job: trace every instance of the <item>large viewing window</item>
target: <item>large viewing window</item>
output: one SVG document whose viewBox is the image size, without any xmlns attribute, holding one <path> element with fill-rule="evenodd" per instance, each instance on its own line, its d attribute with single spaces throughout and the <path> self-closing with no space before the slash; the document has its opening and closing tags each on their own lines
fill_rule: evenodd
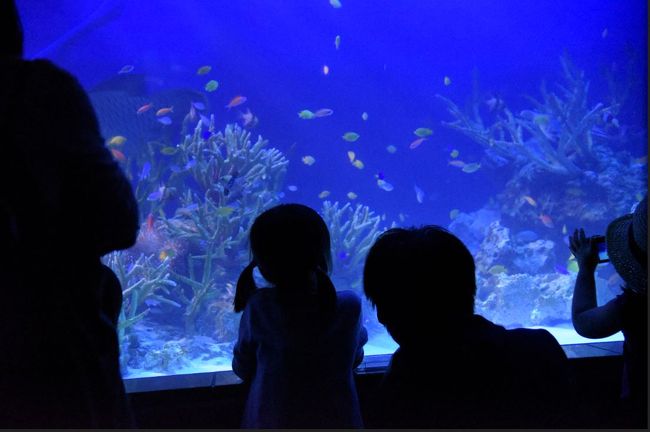
<svg viewBox="0 0 650 432">
<path fill-rule="evenodd" d="M 647 191 L 647 10 L 646 1 L 420 0 L 372 1 L 368 0 L 248 1 L 184 0 L 62 0 L 54 2 L 26 0 L 18 2 L 25 29 L 26 58 L 47 58 L 74 74 L 88 92 L 108 147 L 131 180 L 139 205 L 142 226 L 135 247 L 103 257 L 122 283 L 124 299 L 119 328 L 122 372 L 128 378 L 229 370 L 240 316 L 231 309 L 238 275 L 249 262 L 248 231 L 256 215 L 277 203 L 298 202 L 314 207 L 328 223 L 332 239 L 333 279 L 337 289 L 351 289 L 363 296 L 362 273 L 366 252 L 380 233 L 388 227 L 434 224 L 446 227 L 464 241 L 476 260 L 476 312 L 505 327 L 546 327 L 563 345 L 592 342 L 575 334 L 569 311 L 578 265 L 568 249 L 568 235 L 581 226 L 590 235 L 603 234 L 610 220 L 630 212 Z M 392 353 L 396 347 L 367 302 L 363 312 L 370 339 L 365 348 L 366 356 Z M 600 264 L 595 275 L 600 304 L 617 296 L 623 283 L 610 264 Z M 454 290 L 431 279 L 431 290 Z M 621 341 L 621 333 L 605 340 Z"/>
</svg>

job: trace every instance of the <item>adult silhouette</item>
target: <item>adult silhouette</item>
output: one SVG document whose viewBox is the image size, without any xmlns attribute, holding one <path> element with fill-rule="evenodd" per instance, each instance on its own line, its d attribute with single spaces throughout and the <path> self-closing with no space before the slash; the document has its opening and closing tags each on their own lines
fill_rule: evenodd
<svg viewBox="0 0 650 432">
<path fill-rule="evenodd" d="M 0 427 L 90 428 L 131 426 L 130 415 L 119 368 L 119 351 L 116 328 L 121 302 L 121 290 L 117 277 L 99 260 L 102 255 L 114 250 L 127 248 L 135 243 L 138 227 L 137 203 L 127 179 L 104 144 L 94 112 L 84 91 L 73 76 L 46 60 L 22 60 L 22 29 L 14 1 L 0 1 L 0 20 L 4 35 L 0 43 L 0 125 L 4 166 L 0 173 L 0 281 L 2 293 L 0 307 Z"/>
</svg>

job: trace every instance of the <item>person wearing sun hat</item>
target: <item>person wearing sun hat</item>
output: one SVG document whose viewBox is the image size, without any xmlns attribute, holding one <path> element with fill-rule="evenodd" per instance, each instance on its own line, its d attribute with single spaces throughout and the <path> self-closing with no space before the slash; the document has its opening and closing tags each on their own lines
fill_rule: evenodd
<svg viewBox="0 0 650 432">
<path fill-rule="evenodd" d="M 632 213 L 615 219 L 608 225 L 606 233 L 606 243 L 610 261 L 625 283 L 622 287 L 622 293 L 612 300 L 601 306 L 597 305 L 596 291 L 594 274 L 598 261 L 598 251 L 592 237 L 586 237 L 584 229 L 576 229 L 570 240 L 570 249 L 575 256 L 579 266 L 572 303 L 572 321 L 575 329 L 582 336 L 589 338 L 603 338 L 622 330 L 624 337 L 624 365 L 621 389 L 622 408 L 630 427 L 647 428 L 647 401 L 648 362 L 647 351 L 648 340 L 647 317 L 648 308 L 647 293 L 647 275 L 648 271 L 647 248 L 647 194 Z"/>
</svg>

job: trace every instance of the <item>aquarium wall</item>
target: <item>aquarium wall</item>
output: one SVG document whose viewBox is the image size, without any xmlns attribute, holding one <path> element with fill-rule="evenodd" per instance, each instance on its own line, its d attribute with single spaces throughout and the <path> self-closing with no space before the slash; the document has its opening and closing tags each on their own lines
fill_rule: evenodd
<svg viewBox="0 0 650 432">
<path fill-rule="evenodd" d="M 312 0 L 308 1 L 120 0 L 18 1 L 24 24 L 27 58 L 47 58 L 73 73 L 87 90 L 108 147 L 132 183 L 140 208 L 141 227 L 135 247 L 103 257 L 122 282 L 124 300 L 119 328 L 123 374 L 126 378 L 229 369 L 240 316 L 231 310 L 236 280 L 249 259 L 247 233 L 256 215 L 283 201 L 303 203 L 318 210 L 331 229 L 335 287 L 362 293 L 362 270 L 366 252 L 380 233 L 389 227 L 434 224 L 446 227 L 462 239 L 475 257 L 477 270 L 476 312 L 506 327 L 545 327 L 563 343 L 583 343 L 570 324 L 570 304 L 578 265 L 568 250 L 568 234 L 582 226 L 588 235 L 604 233 L 609 220 L 629 212 L 647 191 L 647 4 L 642 1 L 426 1 Z M 363 313 L 370 338 L 365 354 L 390 353 L 396 348 L 367 303 Z M 620 292 L 622 281 L 608 263 L 597 267 L 598 302 L 604 303 Z"/>
</svg>

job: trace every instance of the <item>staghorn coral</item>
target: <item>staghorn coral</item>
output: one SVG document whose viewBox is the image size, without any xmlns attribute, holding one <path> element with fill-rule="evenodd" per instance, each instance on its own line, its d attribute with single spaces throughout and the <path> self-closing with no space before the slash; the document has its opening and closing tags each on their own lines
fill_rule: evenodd
<svg viewBox="0 0 650 432">
<path fill-rule="evenodd" d="M 154 255 L 145 256 L 141 253 L 136 259 L 129 251 L 118 251 L 107 255 L 103 259 L 104 263 L 116 274 L 122 288 L 123 301 L 118 323 L 118 336 L 121 347 L 121 365 L 125 365 L 129 362 L 127 345 L 138 344 L 137 336 L 132 331 L 136 323 L 142 320 L 151 310 L 146 302 L 156 302 L 160 304 L 165 304 L 175 307 L 181 306 L 169 299 L 170 288 L 176 288 L 176 282 L 170 279 L 168 258 L 158 262 Z"/>
<path fill-rule="evenodd" d="M 369 249 L 381 232 L 379 228 L 381 217 L 376 215 L 369 207 L 359 204 L 352 206 L 349 202 L 339 207 L 339 202 L 324 201 L 321 212 L 330 232 L 334 257 L 334 272 L 336 279 L 340 280 L 350 289 L 361 292 L 361 279 L 365 258 Z"/>
<path fill-rule="evenodd" d="M 615 113 L 619 109 L 618 105 L 606 105 L 599 103 L 589 107 L 588 98 L 589 83 L 584 76 L 584 72 L 575 70 L 566 55 L 560 58 L 566 85 L 557 84 L 559 94 L 547 91 L 545 84 L 541 86 L 542 101 L 528 97 L 533 106 L 533 110 L 524 110 L 518 115 L 513 114 L 507 107 L 503 107 L 498 114 L 496 122 L 489 126 L 485 126 L 478 108 L 478 100 L 473 101 L 472 116 L 467 115 L 451 100 L 441 95 L 435 95 L 446 104 L 448 112 L 456 119 L 451 122 L 441 122 L 446 126 L 462 133 L 481 145 L 492 154 L 520 165 L 524 165 L 520 170 L 521 175 L 531 176 L 533 172 L 538 171 L 569 177 L 578 177 L 586 170 L 595 165 L 593 128 L 598 124 L 606 113 Z"/>
<path fill-rule="evenodd" d="M 279 202 L 279 195 L 288 162 L 277 149 L 266 149 L 267 141 L 258 136 L 255 142 L 251 141 L 250 133 L 237 125 L 227 125 L 224 132 L 214 133 L 214 119 L 212 119 L 205 135 L 202 122 L 198 123 L 192 136 L 187 135 L 172 158 L 172 165 L 186 167 L 170 175 L 170 185 L 187 190 L 179 199 L 173 216 L 168 218 L 163 213 L 159 218 L 166 237 L 185 240 L 188 244 L 183 266 L 172 269 L 172 278 L 180 284 L 182 289 L 178 291 L 178 299 L 185 307 L 184 315 L 185 331 L 188 336 L 196 334 L 199 315 L 206 313 L 220 313 L 214 310 L 215 305 L 230 310 L 230 305 L 216 300 L 223 297 L 228 285 L 235 281 L 247 259 L 246 252 L 247 233 L 255 217 L 260 213 Z M 232 335 L 219 334 L 219 339 L 228 340 Z"/>
</svg>

